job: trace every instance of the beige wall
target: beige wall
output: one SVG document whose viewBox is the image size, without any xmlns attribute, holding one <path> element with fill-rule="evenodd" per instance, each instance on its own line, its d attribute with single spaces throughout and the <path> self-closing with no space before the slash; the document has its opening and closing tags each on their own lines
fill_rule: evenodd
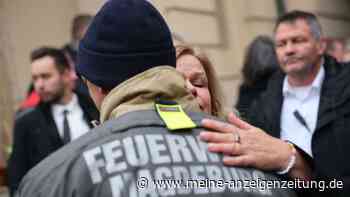
<svg viewBox="0 0 350 197">
<path fill-rule="evenodd" d="M 298 0 L 288 0 L 287 5 L 289 10 L 295 9 L 299 9 L 303 8 L 314 13 L 318 16 L 321 23 L 323 27 L 324 33 L 326 36 L 335 37 L 345 38 L 346 37 L 350 37 L 350 1 L 346 0 L 331 0 L 333 1 L 325 0 L 310 0 L 306 1 Z"/>
<path fill-rule="evenodd" d="M 4 6 L 0 12 L 4 11 L 7 13 L 5 19 L 8 23 L 6 27 L 7 35 L 8 47 L 6 52 L 10 54 L 8 60 L 9 63 L 7 67 L 9 70 L 10 76 L 10 83 L 13 90 L 13 98 L 17 104 L 24 96 L 30 79 L 30 72 L 29 55 L 32 49 L 45 45 L 56 46 L 60 47 L 70 39 L 70 22 L 77 9 L 77 5 L 71 0 L 30 0 L 26 1 L 20 0 L 5 0 Z"/>
<path fill-rule="evenodd" d="M 172 30 L 180 35 L 187 41 L 204 49 L 213 61 L 222 84 L 227 102 L 226 106 L 230 108 L 236 100 L 236 93 L 240 80 L 240 73 L 245 47 L 257 34 L 265 34 L 272 35 L 272 30 L 276 17 L 275 0 L 198 0 L 194 1 L 188 0 L 151 0 L 159 9 L 169 23 Z M 76 13 L 87 13 L 94 14 L 106 0 L 32 0 L 25 1 L 21 0 L 1 0 L 0 6 L 1 20 L 6 22 L 1 24 L 2 38 L 6 41 L 1 50 L 7 57 L 7 62 L 2 64 L 5 75 L 2 79 L 6 79 L 6 85 L 2 85 L 1 93 L 6 92 L 13 103 L 18 103 L 24 96 L 30 77 L 30 70 L 28 57 L 31 50 L 42 45 L 61 46 L 69 40 L 70 34 L 70 21 Z M 288 10 L 297 9 L 305 9 L 317 13 L 323 25 L 325 34 L 331 36 L 342 37 L 350 35 L 350 2 L 346 0 L 285 0 Z"/>
<path fill-rule="evenodd" d="M 8 41 L 8 37 L 9 33 L 7 29 L 9 23 L 5 16 L 7 15 L 7 12 L 3 11 L 5 12 L 0 12 L 0 24 L 2 24 L 2 28 L 0 28 L 0 45 L 2 50 L 0 50 L 0 80 L 1 78 L 0 87 L 0 167 L 4 166 L 5 162 L 5 158 L 3 152 L 2 146 L 5 144 L 9 144 L 11 140 L 10 137 L 10 133 L 12 126 L 13 103 L 12 94 L 13 91 L 11 87 L 9 71 L 9 64 L 8 60 L 10 55 L 10 46 Z M 5 7 L 5 2 L 0 2 L 0 11 Z"/>
<path fill-rule="evenodd" d="M 273 35 L 273 29 L 277 14 L 275 0 L 204 0 L 199 1 L 177 0 L 151 0 L 160 10 L 167 20 L 173 31 L 180 35 L 188 42 L 204 49 L 210 56 L 213 61 L 223 88 L 226 100 L 226 107 L 230 109 L 236 101 L 238 88 L 240 81 L 240 71 L 246 46 L 256 36 L 260 34 Z M 301 9 L 313 12 L 318 15 L 326 36 L 337 37 L 343 37 L 350 36 L 350 2 L 346 0 L 310 0 L 306 1 L 302 0 L 285 0 L 287 10 Z"/>
<path fill-rule="evenodd" d="M 107 0 L 77 0 L 78 6 L 78 13 L 88 13 L 94 15 L 95 15 L 98 10 Z"/>
<path fill-rule="evenodd" d="M 165 1 L 159 0 L 151 0 L 160 10 L 165 17 L 171 27 L 172 31 L 183 37 L 185 41 L 194 45 L 200 47 L 206 51 L 212 60 L 217 71 L 223 90 L 226 102 L 225 103 L 226 109 L 231 109 L 236 100 L 237 91 L 240 81 L 240 70 L 244 54 L 244 50 L 247 44 L 257 33 L 272 34 L 272 27 L 276 14 L 274 7 L 274 0 L 265 0 L 264 5 L 257 3 L 262 1 L 246 0 L 203 0 L 199 1 L 177 0 L 169 0 Z"/>
<path fill-rule="evenodd" d="M 14 112 L 17 107 L 19 102 L 23 99 L 30 81 L 30 70 L 29 53 L 35 48 L 45 45 L 56 46 L 60 47 L 69 40 L 70 36 L 69 27 L 70 29 L 70 22 L 77 9 L 77 5 L 72 0 L 62 0 L 58 1 L 52 0 L 30 0 L 26 1 L 18 0 L 2 0 L 0 3 L 0 74 L 1 81 L 0 86 L 0 121 L 1 141 L 5 141 L 5 143 L 11 143 L 11 133 L 13 124 Z"/>
</svg>

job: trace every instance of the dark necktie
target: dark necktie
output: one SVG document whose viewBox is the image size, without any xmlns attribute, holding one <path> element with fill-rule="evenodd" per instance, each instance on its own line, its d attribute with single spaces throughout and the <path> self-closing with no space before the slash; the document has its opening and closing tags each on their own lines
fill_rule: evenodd
<svg viewBox="0 0 350 197">
<path fill-rule="evenodd" d="M 69 124 L 68 122 L 67 115 L 69 112 L 68 110 L 64 110 L 63 113 L 64 118 L 63 123 L 63 143 L 66 144 L 70 142 L 71 141 L 70 130 Z"/>
</svg>

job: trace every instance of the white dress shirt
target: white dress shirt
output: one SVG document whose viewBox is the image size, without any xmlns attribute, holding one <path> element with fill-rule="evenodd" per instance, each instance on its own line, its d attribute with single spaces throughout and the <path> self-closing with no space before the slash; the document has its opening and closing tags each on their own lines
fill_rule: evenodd
<svg viewBox="0 0 350 197">
<path fill-rule="evenodd" d="M 67 118 L 70 130 L 70 134 L 71 140 L 73 140 L 81 136 L 86 133 L 90 130 L 88 124 L 84 118 L 84 114 L 78 102 L 77 96 L 74 94 L 71 100 L 68 104 L 64 105 L 60 104 L 53 104 L 51 108 L 53 116 L 55 122 L 60 136 L 63 138 L 63 122 L 64 118 L 63 111 L 66 110 L 68 111 Z"/>
<path fill-rule="evenodd" d="M 288 82 L 288 76 L 285 77 L 283 84 L 283 102 L 281 114 L 281 139 L 290 141 L 295 144 L 311 156 L 312 156 L 311 143 L 312 136 L 315 130 L 316 126 L 319 106 L 321 89 L 325 74 L 325 70 L 322 64 L 318 73 L 311 85 L 300 87 L 295 87 L 291 86 Z M 303 125 L 300 120 L 296 119 L 294 112 L 297 111 L 304 120 L 307 126 Z"/>
</svg>

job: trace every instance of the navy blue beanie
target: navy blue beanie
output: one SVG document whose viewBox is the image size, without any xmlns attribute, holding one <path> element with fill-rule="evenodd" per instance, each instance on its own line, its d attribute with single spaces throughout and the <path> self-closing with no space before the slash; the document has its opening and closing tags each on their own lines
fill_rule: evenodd
<svg viewBox="0 0 350 197">
<path fill-rule="evenodd" d="M 103 88 L 111 89 L 130 78 L 153 67 L 164 65 L 176 66 L 176 56 L 169 28 L 161 15 L 150 3 L 145 0 L 109 0 L 101 9 L 94 18 L 87 31 L 83 39 L 80 41 L 78 53 L 78 61 L 76 67 L 77 73 L 83 76 L 91 82 Z"/>
</svg>

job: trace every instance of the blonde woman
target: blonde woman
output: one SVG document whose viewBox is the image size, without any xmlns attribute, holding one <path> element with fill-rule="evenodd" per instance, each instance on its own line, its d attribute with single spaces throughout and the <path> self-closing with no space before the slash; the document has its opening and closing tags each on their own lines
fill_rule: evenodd
<svg viewBox="0 0 350 197">
<path fill-rule="evenodd" d="M 202 110 L 207 113 L 216 116 L 222 116 L 222 100 L 221 91 L 218 82 L 217 76 L 212 64 L 208 57 L 204 53 L 199 51 L 196 49 L 184 44 L 176 45 L 176 56 L 177 60 L 176 69 L 184 76 L 186 81 L 186 85 L 188 89 L 193 95 L 197 100 Z"/>
</svg>

